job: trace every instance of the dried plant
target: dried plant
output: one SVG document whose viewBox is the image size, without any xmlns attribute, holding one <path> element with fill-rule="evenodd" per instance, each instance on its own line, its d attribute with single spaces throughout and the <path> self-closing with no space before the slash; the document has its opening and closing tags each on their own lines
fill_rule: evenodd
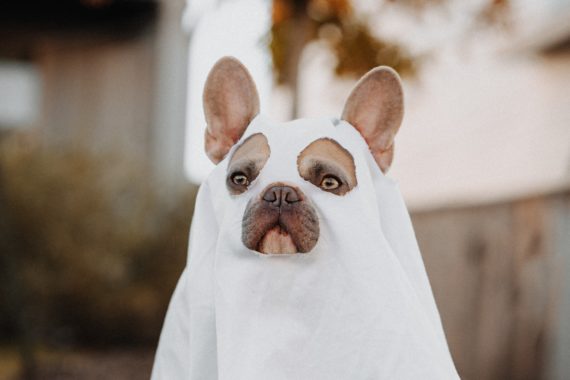
<svg viewBox="0 0 570 380">
<path fill-rule="evenodd" d="M 357 16 L 350 0 L 273 0 L 273 7 L 271 36 L 270 45 L 277 81 L 283 84 L 294 85 L 296 65 L 299 61 L 297 56 L 308 42 L 323 37 L 330 42 L 338 60 L 336 71 L 338 75 L 359 77 L 372 68 L 378 65 L 388 65 L 405 74 L 413 73 L 411 62 L 413 58 L 404 47 L 394 42 L 376 36 L 365 21 Z M 331 33 L 323 33 L 323 30 L 335 30 L 334 38 L 327 38 Z M 359 53 L 357 55 L 343 54 L 348 50 Z M 394 60 L 394 54 L 398 55 L 398 59 Z M 391 53 L 385 54 L 387 48 Z"/>
<path fill-rule="evenodd" d="M 187 236 L 195 189 L 190 189 L 174 202 L 164 203 L 157 194 L 156 187 L 140 167 L 113 154 L 103 156 L 88 153 L 84 150 L 58 150 L 42 147 L 26 137 L 13 136 L 3 140 L 0 149 L 0 274 L 4 286 L 0 292 L 0 307 L 10 312 L 0 314 L 0 326 L 4 336 L 32 335 L 34 339 L 49 343 L 76 344 L 154 343 L 158 335 L 168 300 L 185 261 Z"/>
<path fill-rule="evenodd" d="M 313 40 L 320 39 L 328 43 L 337 60 L 335 72 L 338 76 L 358 78 L 374 67 L 380 65 L 391 66 L 403 76 L 413 76 L 425 55 L 415 55 L 401 42 L 378 35 L 365 18 L 355 12 L 352 0 L 273 0 L 272 19 L 269 42 L 274 71 L 277 83 L 287 86 L 291 89 L 293 96 L 292 118 L 298 117 L 298 85 L 300 57 L 306 45 Z M 485 0 L 472 13 L 473 26 L 468 28 L 474 30 L 481 27 L 509 25 L 510 0 Z M 378 12 L 382 14 L 383 6 L 399 7 L 411 15 L 420 16 L 427 10 L 436 8 L 445 9 L 449 4 L 450 0 L 386 0 L 378 2 Z"/>
</svg>

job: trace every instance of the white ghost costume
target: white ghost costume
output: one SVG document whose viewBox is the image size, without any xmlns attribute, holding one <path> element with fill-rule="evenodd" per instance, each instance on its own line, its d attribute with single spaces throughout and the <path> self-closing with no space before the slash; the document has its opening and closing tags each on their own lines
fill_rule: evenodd
<svg viewBox="0 0 570 380">
<path fill-rule="evenodd" d="M 278 124 L 258 115 L 223 161 L 218 164 L 199 190 L 190 236 L 188 263 L 175 290 L 164 324 L 152 374 L 154 380 L 300 380 L 459 379 L 445 337 L 407 209 L 396 183 L 381 172 L 363 138 L 348 122 L 328 119 L 304 119 Z M 242 218 L 248 201 L 273 182 L 285 182 L 301 189 L 318 214 L 320 233 L 317 244 L 311 252 L 305 254 L 265 255 L 247 249 L 241 239 Z M 297 166 L 298 154 L 312 142 L 323 137 L 333 139 L 349 151 L 355 161 L 357 185 L 345 195 L 335 195 L 320 189 L 300 176 Z M 262 133 L 268 140 L 270 156 L 257 178 L 243 194 L 231 195 L 225 185 L 229 159 L 239 144 L 254 133 Z"/>
</svg>

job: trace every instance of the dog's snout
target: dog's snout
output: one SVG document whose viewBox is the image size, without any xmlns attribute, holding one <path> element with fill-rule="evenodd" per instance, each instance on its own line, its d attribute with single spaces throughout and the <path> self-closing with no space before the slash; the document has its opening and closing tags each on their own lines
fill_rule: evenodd
<svg viewBox="0 0 570 380">
<path fill-rule="evenodd" d="M 311 251 L 317 243 L 319 235 L 319 221 L 315 210 L 300 188 L 282 182 L 271 182 L 254 198 L 250 199 L 246 207 L 242 221 L 242 240 L 246 248 L 265 254 L 278 254 L 307 253 Z"/>
<path fill-rule="evenodd" d="M 283 205 L 291 204 L 300 201 L 299 195 L 295 189 L 289 186 L 272 186 L 263 194 L 262 199 L 267 202 L 276 207 L 280 207 Z"/>
</svg>

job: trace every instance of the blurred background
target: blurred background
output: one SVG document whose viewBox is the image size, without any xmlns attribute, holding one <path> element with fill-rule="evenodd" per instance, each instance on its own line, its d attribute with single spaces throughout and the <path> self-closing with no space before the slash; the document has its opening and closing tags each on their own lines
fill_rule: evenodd
<svg viewBox="0 0 570 380">
<path fill-rule="evenodd" d="M 187 236 L 197 187 L 212 168 L 202 150 L 204 123 L 200 98 L 206 74 L 217 58 L 230 53 L 242 60 L 251 71 L 259 87 L 263 113 L 278 121 L 307 116 L 339 116 L 345 99 L 358 77 L 376 65 L 390 65 L 403 76 L 406 98 L 406 118 L 396 141 L 397 153 L 390 175 L 398 181 L 408 204 L 455 363 L 463 379 L 570 379 L 570 0 L 188 0 L 7 0 L 0 2 L 0 379 L 148 379 L 158 337 L 170 295 L 186 261 Z"/>
</svg>

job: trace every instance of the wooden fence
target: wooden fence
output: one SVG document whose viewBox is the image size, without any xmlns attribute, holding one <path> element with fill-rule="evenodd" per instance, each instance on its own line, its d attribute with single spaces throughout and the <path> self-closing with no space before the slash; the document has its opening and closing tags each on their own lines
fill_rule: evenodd
<svg viewBox="0 0 570 380">
<path fill-rule="evenodd" d="M 554 194 L 482 206 L 449 208 L 430 211 L 412 212 L 412 218 L 452 353 L 462 379 L 471 380 L 512 380 L 542 379 L 555 380 L 570 379 L 570 190 Z"/>
</svg>

